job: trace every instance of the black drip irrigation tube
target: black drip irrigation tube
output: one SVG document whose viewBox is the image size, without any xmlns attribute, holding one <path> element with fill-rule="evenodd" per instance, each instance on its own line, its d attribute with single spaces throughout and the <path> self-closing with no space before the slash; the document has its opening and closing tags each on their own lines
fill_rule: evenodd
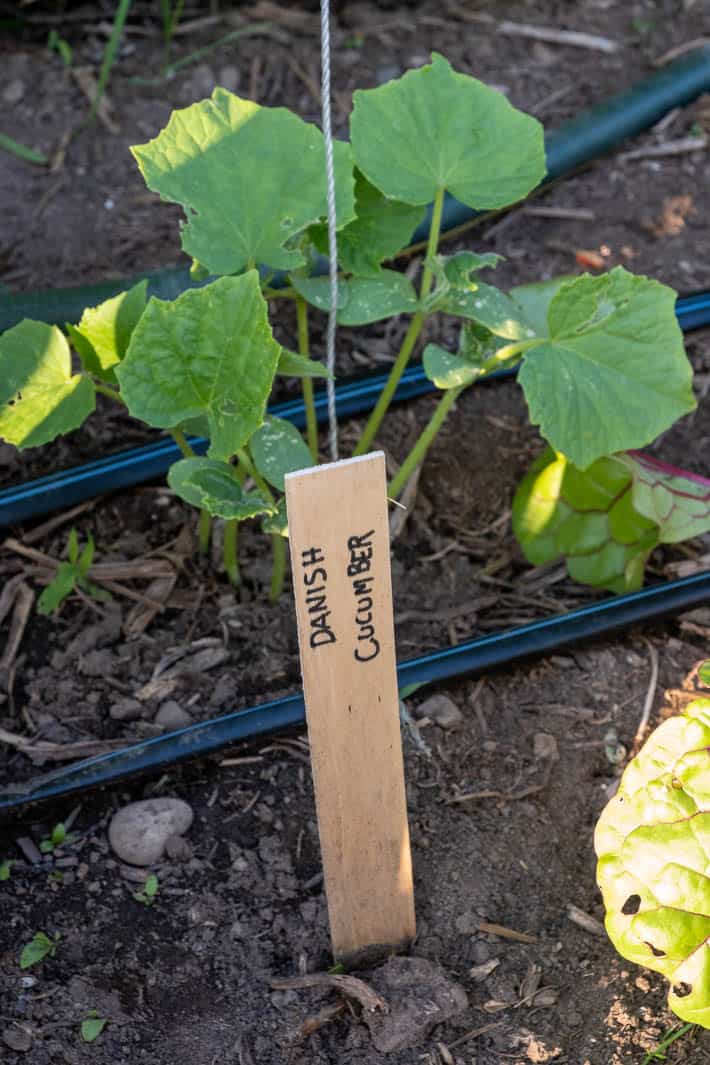
<svg viewBox="0 0 710 1065">
<path fill-rule="evenodd" d="M 445 681 L 517 663 L 573 645 L 584 639 L 606 636 L 630 625 L 650 621 L 704 604 L 710 595 L 710 571 L 598 602 L 586 607 L 411 660 L 398 666 L 399 688 Z M 61 798 L 147 772 L 158 772 L 187 759 L 206 755 L 234 744 L 304 724 L 304 701 L 300 693 L 239 711 L 42 775 L 24 784 L 10 785 L 0 796 L 0 811 L 15 812 L 37 802 Z M 710 88 L 710 47 L 703 47 L 550 134 L 547 139 L 548 182 L 573 171 L 656 122 L 671 109 L 687 103 Z M 0 492 L 0 525 L 17 523 L 106 491 L 133 485 L 160 475 L 178 455 L 172 441 L 160 441 Z M 134 283 L 139 277 L 94 286 L 0 298 L 0 330 L 7 329 L 26 316 L 58 323 L 78 319 L 86 306 L 107 299 Z M 376 374 L 338 385 L 338 415 L 363 413 L 374 405 L 386 375 Z M 680 325 L 686 331 L 710 324 L 710 292 L 679 298 L 676 309 Z M 193 284 L 185 267 L 138 276 L 149 278 L 149 293 L 170 300 Z M 402 402 L 433 390 L 419 365 L 406 370 L 395 397 Z M 470 221 L 474 213 L 450 198 L 445 205 L 444 228 L 449 230 Z M 304 412 L 300 400 L 272 406 L 271 411 L 301 426 Z M 427 220 L 413 237 L 414 242 L 427 237 Z M 318 416 L 325 416 L 325 398 L 317 397 Z"/>
<path fill-rule="evenodd" d="M 583 640 L 607 635 L 636 623 L 647 622 L 703 604 L 710 594 L 710 573 L 705 573 L 595 603 L 574 611 L 486 637 L 402 663 L 398 668 L 398 686 L 429 684 L 512 666 L 529 658 L 561 650 Z M 141 774 L 162 772 L 184 760 L 205 756 L 232 745 L 303 725 L 305 718 L 303 695 L 299 693 L 195 725 L 112 752 L 7 788 L 0 796 L 0 811 L 13 812 L 41 801 L 62 799 L 78 792 L 107 785 Z"/>
<path fill-rule="evenodd" d="M 182 454 L 171 437 L 130 449 L 85 464 L 0 490 L 0 528 L 39 518 L 57 509 L 73 506 L 100 494 L 132 487 L 163 475 Z M 379 372 L 340 382 L 336 388 L 336 410 L 339 418 L 370 412 L 374 406 L 387 378 L 387 373 Z M 710 291 L 678 298 L 676 312 L 679 323 L 685 331 L 710 325 Z M 421 364 L 407 367 L 393 398 L 393 402 L 404 402 L 436 391 L 435 386 L 426 378 Z M 296 399 L 271 405 L 268 413 L 290 421 L 300 429 L 306 424 L 302 399 Z M 315 392 L 316 417 L 321 424 L 327 421 L 327 399 L 323 389 Z M 203 438 L 190 438 L 190 444 L 196 453 L 203 454 L 209 443 Z M 515 374 L 514 368 L 499 371 L 483 379 L 482 384 Z"/>
</svg>

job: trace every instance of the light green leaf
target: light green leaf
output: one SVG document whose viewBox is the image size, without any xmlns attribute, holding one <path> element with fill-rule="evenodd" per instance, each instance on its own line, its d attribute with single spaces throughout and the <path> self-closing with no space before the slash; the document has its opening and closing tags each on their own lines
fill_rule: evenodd
<svg viewBox="0 0 710 1065">
<path fill-rule="evenodd" d="M 710 481 L 688 471 L 671 466 L 641 452 L 636 451 L 621 454 L 616 457 L 629 471 L 633 478 L 633 500 L 635 509 L 659 525 L 661 542 L 676 543 L 710 531 Z"/>
<path fill-rule="evenodd" d="M 7 859 L 0 862 L 0 882 L 7 881 L 10 879 L 12 865 L 13 865 L 15 861 Z"/>
<path fill-rule="evenodd" d="M 281 497 L 278 501 L 276 510 L 274 514 L 266 517 L 262 521 L 262 530 L 265 535 L 279 535 L 288 539 L 288 522 L 285 497 Z"/>
<path fill-rule="evenodd" d="M 180 460 L 172 465 L 168 472 L 168 485 L 179 497 L 197 508 L 207 510 L 211 515 L 228 520 L 243 520 L 262 514 L 269 514 L 275 508 L 257 492 L 245 492 L 237 479 L 235 469 L 229 463 L 208 458 L 192 457 Z"/>
<path fill-rule="evenodd" d="M 95 1015 L 96 1011 L 92 1011 L 90 1015 L 81 1023 L 81 1032 L 82 1040 L 86 1043 L 90 1043 L 96 1040 L 104 1029 L 107 1023 L 107 1019 L 99 1017 Z"/>
<path fill-rule="evenodd" d="M 256 270 L 241 276 L 221 279 L 203 288 L 187 291 L 171 303 L 151 299 L 131 339 L 128 352 L 116 370 L 122 393 L 131 414 L 153 426 L 167 428 L 204 414 L 209 421 L 210 457 L 223 460 L 237 452 L 262 422 L 281 349 L 272 336 Z"/>
<path fill-rule="evenodd" d="M 710 745 L 710 699 L 700 698 L 688 705 L 682 714 L 665 720 L 654 732 L 624 772 L 616 795 L 605 807 L 596 828 L 597 877 L 605 903 L 607 932 L 621 956 L 664 975 L 670 982 L 668 1005 L 682 1019 L 710 1028 L 710 967 L 707 942 L 710 931 L 710 816 L 706 809 L 710 795 L 707 750 Z"/>
<path fill-rule="evenodd" d="M 467 250 L 462 250 L 450 256 L 436 256 L 442 267 L 444 277 L 453 288 L 467 288 L 472 280 L 472 275 L 483 269 L 495 268 L 503 257 L 495 253 L 477 253 Z"/>
<path fill-rule="evenodd" d="M 513 504 L 513 530 L 528 561 L 537 566 L 564 556 L 571 577 L 583 583 L 621 593 L 641 588 L 645 563 L 651 551 L 659 542 L 659 527 L 634 510 L 631 494 L 631 476 L 615 458 L 601 458 L 583 473 L 563 457 L 549 449 L 535 461 L 517 489 Z"/>
<path fill-rule="evenodd" d="M 619 266 L 603 277 L 583 276 L 561 287 L 550 303 L 548 314 L 550 337 L 525 352 L 519 376 L 529 407 L 531 419 L 555 449 L 564 453 L 580 470 L 588 467 L 602 456 L 643 446 L 696 406 L 691 387 L 692 370 L 684 351 L 682 335 L 674 312 L 676 295 L 670 288 L 644 277 L 635 277 Z"/>
<path fill-rule="evenodd" d="M 534 119 L 513 108 L 502 94 L 466 75 L 455 72 L 443 57 L 434 53 L 432 63 L 378 88 L 354 92 L 351 137 L 356 165 L 384 195 L 413 204 L 430 204 L 438 189 L 444 189 L 471 208 L 499 208 L 519 200 L 539 184 L 545 173 L 543 127 Z"/>
<path fill-rule="evenodd" d="M 315 463 L 310 451 L 298 429 L 288 421 L 274 417 L 267 417 L 263 426 L 255 433 L 250 442 L 251 455 L 258 471 L 268 482 L 281 491 L 285 491 L 284 480 L 285 474 L 312 467 Z"/>
<path fill-rule="evenodd" d="M 495 335 L 511 341 L 527 340 L 535 337 L 535 331 L 532 325 L 527 319 L 521 307 L 508 296 L 498 289 L 473 279 L 466 288 L 451 289 L 438 308 L 444 312 L 475 321 L 485 327 Z"/>
<path fill-rule="evenodd" d="M 282 347 L 276 372 L 278 376 L 289 376 L 303 378 L 327 378 L 331 376 L 325 366 L 316 359 L 309 358 Z"/>
<path fill-rule="evenodd" d="M 326 215 L 325 147 L 321 132 L 285 108 L 266 108 L 238 97 L 221 88 L 215 88 L 211 98 L 173 112 L 167 127 L 153 140 L 132 150 L 148 187 L 160 194 L 163 199 L 183 205 L 188 219 L 182 230 L 182 248 L 214 274 L 230 274 L 259 263 L 275 269 L 291 270 L 304 264 L 302 252 L 291 244 L 294 238 Z M 347 224 L 354 216 L 352 165 L 349 146 L 337 141 L 334 146 L 336 177 L 336 207 L 340 226 Z"/>
<path fill-rule="evenodd" d="M 537 336 L 545 337 L 549 336 L 549 330 L 547 317 L 550 303 L 562 285 L 575 280 L 574 276 L 564 276 L 544 281 L 531 283 L 514 287 L 510 290 L 509 295 L 514 302 L 522 311 L 526 321 L 531 325 Z"/>
<path fill-rule="evenodd" d="M 86 370 L 109 382 L 116 381 L 112 368 L 121 361 L 125 354 L 133 331 L 146 306 L 147 279 L 126 291 L 93 308 L 85 309 L 78 327 L 67 323 L 66 328 Z"/>
<path fill-rule="evenodd" d="M 53 613 L 75 589 L 79 575 L 76 565 L 70 562 L 63 562 L 58 565 L 57 571 L 53 579 L 43 590 L 38 600 L 37 608 L 39 613 L 46 616 Z"/>
<path fill-rule="evenodd" d="M 51 939 L 44 932 L 37 932 L 29 943 L 24 946 L 21 952 L 20 959 L 20 968 L 25 969 L 29 968 L 41 962 L 48 956 L 53 954 L 56 949 L 56 941 Z"/>
<path fill-rule="evenodd" d="M 424 350 L 422 360 L 423 367 L 426 377 L 439 389 L 446 390 L 472 384 L 480 375 L 480 369 L 468 362 L 459 355 L 454 354 L 433 343 L 427 345 Z"/>
<path fill-rule="evenodd" d="M 95 407 L 95 390 L 90 380 L 72 372 L 70 351 L 65 338 L 57 327 L 26 319 L 0 336 L 0 436 L 21 449 L 41 445 L 80 426 Z"/>
<path fill-rule="evenodd" d="M 144 893 L 149 899 L 153 899 L 157 895 L 159 887 L 158 877 L 154 874 L 150 874 L 146 879 L 144 886 Z"/>
<path fill-rule="evenodd" d="M 356 218 L 338 233 L 338 257 L 341 268 L 346 272 L 362 277 L 377 277 L 381 273 L 381 262 L 393 256 L 407 246 L 412 236 L 424 217 L 424 209 L 386 197 L 367 180 L 361 172 L 355 170 L 355 206 Z M 324 254 L 328 252 L 327 227 L 319 226 L 311 229 L 311 236 L 318 250 Z"/>
<path fill-rule="evenodd" d="M 347 326 L 363 325 L 388 318 L 401 313 L 414 313 L 417 308 L 417 297 L 412 284 L 406 276 L 395 271 L 382 270 L 377 278 L 354 278 L 338 282 L 338 323 Z M 330 283 L 327 277 L 302 277 L 292 274 L 291 281 L 296 291 L 315 307 L 326 312 L 330 309 Z"/>
<path fill-rule="evenodd" d="M 710 687 L 710 659 L 701 665 L 698 670 L 698 679 L 703 686 Z"/>
</svg>

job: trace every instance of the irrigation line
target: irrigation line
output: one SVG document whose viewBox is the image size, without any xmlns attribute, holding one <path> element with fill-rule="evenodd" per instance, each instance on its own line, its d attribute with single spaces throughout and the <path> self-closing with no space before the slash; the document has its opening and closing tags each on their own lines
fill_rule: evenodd
<svg viewBox="0 0 710 1065">
<path fill-rule="evenodd" d="M 0 528 L 39 518 L 59 508 L 67 508 L 104 493 L 129 488 L 162 476 L 181 455 L 175 441 L 166 438 L 137 448 L 128 449 L 85 464 L 0 490 Z M 340 382 L 336 388 L 336 407 L 338 418 L 367 413 L 372 409 L 388 376 L 380 372 Z M 676 309 L 679 324 L 687 331 L 710 324 L 710 291 L 678 298 Z M 419 364 L 406 369 L 394 396 L 394 402 L 404 402 L 436 391 Z M 305 411 L 301 398 L 271 405 L 268 413 L 290 421 L 300 429 L 305 426 Z M 329 420 L 325 390 L 315 392 L 316 419 L 323 425 Z M 190 444 L 197 454 L 204 454 L 209 442 L 200 438 L 190 438 Z M 506 369 L 484 378 L 480 383 L 495 381 L 515 373 L 514 369 Z"/>
<path fill-rule="evenodd" d="M 531 658 L 556 652 L 585 640 L 607 636 L 632 624 L 645 623 L 706 604 L 710 595 L 710 573 L 705 573 L 593 603 L 589 606 L 404 662 L 398 666 L 398 686 L 439 683 L 515 665 Z M 299 693 L 219 717 L 39 776 L 26 783 L 11 785 L 0 795 L 0 811 L 13 812 L 40 801 L 61 799 L 81 791 L 108 785 L 139 774 L 162 772 L 187 759 L 205 756 L 232 745 L 305 724 L 304 697 Z"/>
</svg>

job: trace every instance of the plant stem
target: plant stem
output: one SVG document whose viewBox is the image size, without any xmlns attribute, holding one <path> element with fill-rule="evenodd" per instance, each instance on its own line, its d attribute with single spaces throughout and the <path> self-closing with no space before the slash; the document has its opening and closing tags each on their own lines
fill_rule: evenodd
<svg viewBox="0 0 710 1065">
<path fill-rule="evenodd" d="M 114 401 L 126 406 L 125 401 L 117 390 L 114 389 L 109 386 L 97 381 L 93 381 L 95 391 L 106 396 Z"/>
<path fill-rule="evenodd" d="M 664 1036 L 656 1048 L 648 1053 L 644 1058 L 643 1065 L 650 1065 L 651 1061 L 664 1060 L 666 1056 L 664 1052 L 677 1040 L 686 1034 L 696 1026 L 691 1022 L 687 1022 L 676 1030 L 672 1030 Z"/>
<path fill-rule="evenodd" d="M 185 458 L 194 457 L 195 453 L 189 444 L 182 430 L 176 427 L 170 430 L 171 434 L 182 454 Z"/>
<path fill-rule="evenodd" d="M 389 407 L 392 398 L 402 375 L 407 366 L 427 316 L 421 308 L 413 316 L 390 374 L 376 405 L 371 414 L 352 455 L 361 455 L 367 451 L 374 438 Z M 437 190 L 435 197 L 420 291 L 420 307 L 431 291 L 433 279 L 433 273 L 430 265 L 437 250 L 440 234 L 444 195 L 444 188 Z"/>
<path fill-rule="evenodd" d="M 315 463 L 318 464 L 318 429 L 314 401 L 313 384 L 312 379 L 305 377 L 302 380 L 302 389 L 306 418 L 306 433 L 308 446 Z M 308 323 L 308 305 L 301 295 L 296 297 L 296 307 L 298 334 L 298 350 L 303 357 L 310 358 L 310 353 Z"/>
<path fill-rule="evenodd" d="M 273 493 L 264 479 L 259 473 L 255 466 L 251 457 L 246 449 L 242 449 L 237 452 L 238 460 L 243 467 L 246 473 L 253 479 L 256 486 L 270 503 L 274 502 Z"/>
<path fill-rule="evenodd" d="M 224 569 L 231 583 L 235 586 L 239 586 L 240 582 L 240 574 L 237 553 L 238 521 L 236 519 L 226 520 L 224 526 L 223 553 L 223 559 Z"/>
<path fill-rule="evenodd" d="M 389 495 L 394 498 L 400 493 L 407 481 L 424 457 L 444 422 L 449 411 L 459 396 L 471 384 L 466 384 L 445 391 L 442 396 L 429 422 L 409 453 L 400 469 L 388 487 Z M 497 369 L 504 363 L 516 359 L 517 356 L 540 342 L 539 337 L 524 341 L 513 342 L 500 349 L 481 366 L 476 381 Z"/>
<path fill-rule="evenodd" d="M 278 534 L 272 534 L 273 563 L 270 590 L 270 601 L 274 603 L 277 602 L 283 590 L 286 571 L 286 547 L 285 538 Z"/>
<path fill-rule="evenodd" d="M 90 124 L 95 116 L 106 87 L 113 64 L 115 60 L 123 33 L 124 26 L 131 6 L 131 0 L 119 0 L 110 36 L 105 48 L 94 97 L 87 120 Z"/>
</svg>

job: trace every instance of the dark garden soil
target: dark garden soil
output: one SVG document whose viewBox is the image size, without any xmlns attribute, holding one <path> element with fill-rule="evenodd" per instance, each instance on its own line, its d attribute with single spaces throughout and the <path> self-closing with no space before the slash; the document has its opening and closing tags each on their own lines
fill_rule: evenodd
<svg viewBox="0 0 710 1065">
<path fill-rule="evenodd" d="M 309 1019 L 339 1000 L 331 991 L 272 990 L 270 981 L 331 965 L 307 745 L 297 736 L 242 747 L 165 775 L 10 819 L 0 831 L 0 860 L 12 859 L 10 879 L 0 883 L 0 1060 L 31 1065 L 95 1062 L 104 1065 L 261 1065 L 327 1063 L 639 1065 L 675 1020 L 665 1007 L 664 981 L 618 959 L 598 925 L 603 915 L 594 879 L 593 828 L 633 742 L 644 703 L 652 699 L 652 724 L 684 707 L 694 687 L 692 668 L 707 654 L 710 609 L 447 689 L 463 718 L 456 729 L 422 728 L 429 754 L 404 737 L 419 932 L 413 954 L 435 962 L 465 989 L 469 1006 L 415 1047 L 382 1055 L 355 1007 L 345 1008 L 309 1035 Z M 236 594 L 207 561 L 195 560 L 193 516 L 160 483 L 94 502 L 56 526 L 15 529 L 0 551 L 0 592 L 25 580 L 38 592 L 45 556 L 61 557 L 71 524 L 97 542 L 97 562 L 114 564 L 111 604 L 75 598 L 51 621 L 32 613 L 17 652 L 0 682 L 0 770 L 1 788 L 48 772 L 67 759 L 162 733 L 164 720 L 200 721 L 297 688 L 297 646 L 291 601 L 269 607 L 262 593 L 270 571 L 266 548 L 248 531 L 242 540 L 243 588 Z M 74 47 L 74 63 L 97 69 L 112 4 L 72 6 L 60 20 L 55 5 L 31 4 L 32 29 L 3 41 L 3 131 L 53 157 L 49 171 L 0 157 L 0 281 L 14 292 L 92 282 L 180 261 L 176 211 L 146 191 L 126 147 L 158 132 L 171 110 L 208 94 L 216 83 L 317 119 L 317 18 L 307 5 L 259 2 L 220 15 L 175 40 L 176 59 L 239 25 L 268 24 L 260 33 L 214 51 L 173 78 L 145 86 L 132 79 L 157 76 L 162 58 L 154 4 L 138 3 L 109 88 L 115 132 L 100 123 L 69 138 L 86 109 L 77 81 L 43 45 L 53 24 Z M 438 50 L 464 69 L 499 87 L 551 127 L 645 74 L 672 48 L 710 34 L 710 12 L 703 0 L 475 3 L 363 4 L 341 3 L 334 27 L 337 125 L 344 127 L 352 89 L 386 80 Z M 595 594 L 571 583 L 560 565 L 533 570 L 525 563 L 509 532 L 513 487 L 541 446 L 516 385 L 506 381 L 466 392 L 425 463 L 416 503 L 392 547 L 399 658 L 403 659 L 589 602 Z M 505 285 L 578 270 L 589 253 L 689 291 L 710 284 L 710 164 L 704 151 L 648 157 L 646 149 L 710 131 L 710 104 L 702 99 L 618 152 L 470 236 L 476 245 L 506 255 L 496 280 Z M 156 867 L 159 895 L 150 907 L 134 899 L 137 872 L 114 857 L 105 834 L 109 819 L 127 800 L 178 795 L 196 812 L 185 847 Z M 0 444 L 0 483 L 10 483 L 146 439 L 122 414 L 102 410 L 84 429 L 51 447 L 22 455 Z M 710 476 L 710 336 L 689 338 L 700 406 L 656 445 L 665 458 Z M 344 370 L 386 365 L 402 324 L 340 336 Z M 502 20 L 604 35 L 620 45 L 615 54 L 501 34 Z M 433 407 L 425 398 L 393 415 L 380 440 L 393 463 L 401 460 Z M 671 577 L 707 566 L 708 538 L 652 556 L 650 579 Z M 18 963 L 20 948 L 38 931 L 62 934 L 55 956 L 24 973 Z M 708 1039 L 696 1033 L 669 1050 L 668 1062 L 710 1063 Z M 72 840 L 39 861 L 32 848 L 69 817 Z M 92 1008 L 109 1022 L 95 1043 L 83 1044 L 78 1027 Z M 284 313 L 277 329 L 292 344 L 292 324 Z M 570 217 L 541 216 L 540 208 L 569 209 Z M 210 14 L 188 5 L 185 21 Z M 7 619 L 0 631 L 0 653 L 10 635 Z M 343 451 L 357 428 L 343 426 Z"/>
</svg>

